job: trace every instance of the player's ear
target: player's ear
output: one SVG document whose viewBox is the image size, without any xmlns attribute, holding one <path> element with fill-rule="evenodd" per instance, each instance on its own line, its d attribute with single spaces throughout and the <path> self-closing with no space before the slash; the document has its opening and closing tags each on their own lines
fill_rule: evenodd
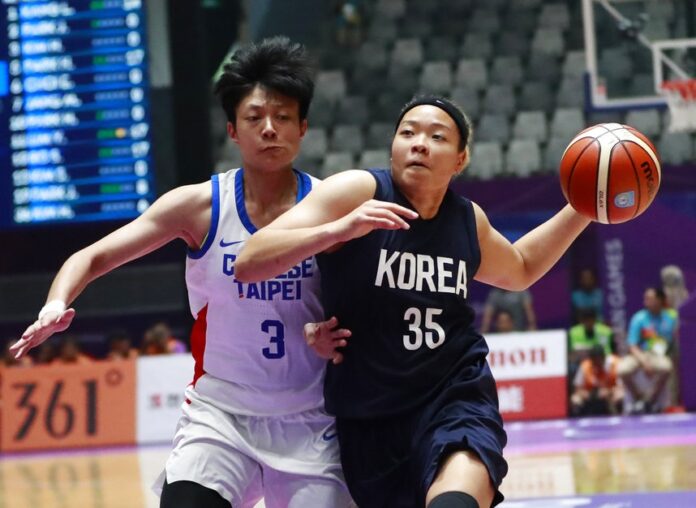
<svg viewBox="0 0 696 508">
<path fill-rule="evenodd" d="M 238 136 L 235 125 L 231 122 L 228 121 L 226 126 L 228 135 L 235 143 L 239 142 Z"/>
<path fill-rule="evenodd" d="M 460 175 L 466 169 L 469 164 L 470 160 L 470 153 L 468 145 L 464 150 L 459 153 L 457 160 L 457 170 L 455 175 Z"/>
<path fill-rule="evenodd" d="M 301 138 L 304 137 L 308 127 L 308 121 L 305 117 L 300 123 L 300 136 Z"/>
</svg>

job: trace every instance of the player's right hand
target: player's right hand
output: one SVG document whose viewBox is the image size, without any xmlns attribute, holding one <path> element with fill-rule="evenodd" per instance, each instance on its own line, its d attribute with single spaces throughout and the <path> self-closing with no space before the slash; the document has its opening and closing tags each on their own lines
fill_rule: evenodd
<svg viewBox="0 0 696 508">
<path fill-rule="evenodd" d="M 344 242 L 361 237 L 376 229 L 409 229 L 410 225 L 405 219 L 412 220 L 418 218 L 418 214 L 414 211 L 394 203 L 371 199 L 362 204 L 350 213 L 335 222 L 337 229 L 336 233 L 339 242 Z"/>
<path fill-rule="evenodd" d="M 22 357 L 31 349 L 38 346 L 54 334 L 63 331 L 69 327 L 75 315 L 75 311 L 72 307 L 61 312 L 57 311 L 48 312 L 41 319 L 37 319 L 33 324 L 29 326 L 18 341 L 10 347 L 10 352 L 15 354 L 15 358 L 18 359 Z"/>
<path fill-rule="evenodd" d="M 304 336 L 307 343 L 315 352 L 320 357 L 331 361 L 335 364 L 340 364 L 343 360 L 343 354 L 336 349 L 347 346 L 347 338 L 351 336 L 351 331 L 347 329 L 338 328 L 338 321 L 336 317 L 329 318 L 329 320 L 317 323 L 307 323 L 304 327 Z"/>
</svg>

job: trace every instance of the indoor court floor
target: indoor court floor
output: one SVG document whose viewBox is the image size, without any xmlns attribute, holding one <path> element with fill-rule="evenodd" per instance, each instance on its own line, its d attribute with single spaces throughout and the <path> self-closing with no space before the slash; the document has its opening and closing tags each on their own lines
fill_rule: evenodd
<svg viewBox="0 0 696 508">
<path fill-rule="evenodd" d="M 613 508 L 696 508 L 696 413 L 648 416 L 599 418 L 507 423 L 509 442 L 506 452 L 510 470 L 502 489 L 507 498 L 500 508 L 549 508 L 562 507 Z M 75 508 L 158 507 L 158 500 L 148 488 L 159 473 L 168 453 L 168 446 L 151 446 L 32 454 L 4 454 L 0 460 L 0 508 Z"/>
</svg>

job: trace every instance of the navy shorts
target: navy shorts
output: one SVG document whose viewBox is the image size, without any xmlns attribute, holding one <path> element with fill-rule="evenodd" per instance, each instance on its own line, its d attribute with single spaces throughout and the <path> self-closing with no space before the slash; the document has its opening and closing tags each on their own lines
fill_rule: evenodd
<svg viewBox="0 0 696 508">
<path fill-rule="evenodd" d="M 433 401 L 409 413 L 375 419 L 337 419 L 337 429 L 344 473 L 352 497 L 361 508 L 424 508 L 427 492 L 444 460 L 455 451 L 473 450 L 487 467 L 492 484 L 496 490 L 493 507 L 504 499 L 498 489 L 508 469 L 502 452 L 507 440 L 498 406 L 496 386 L 487 363 L 483 360 L 477 364 L 466 366 L 455 379 L 450 379 Z"/>
</svg>

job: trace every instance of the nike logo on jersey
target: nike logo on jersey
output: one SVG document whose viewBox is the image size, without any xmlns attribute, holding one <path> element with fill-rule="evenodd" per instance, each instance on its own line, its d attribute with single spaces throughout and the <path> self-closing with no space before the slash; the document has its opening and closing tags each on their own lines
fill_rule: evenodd
<svg viewBox="0 0 696 508">
<path fill-rule="evenodd" d="M 238 244 L 244 242 L 244 240 L 231 242 L 225 242 L 224 239 L 221 239 L 219 245 L 224 248 L 225 247 L 226 247 Z"/>
<path fill-rule="evenodd" d="M 465 261 L 439 256 L 433 257 L 426 255 L 395 251 L 389 254 L 385 249 L 381 249 L 375 281 L 375 286 L 381 287 L 398 288 L 404 290 L 414 290 L 420 292 L 428 291 L 432 292 L 457 294 L 465 299 L 467 295 L 467 277 Z"/>
<path fill-rule="evenodd" d="M 336 430 L 332 429 L 325 431 L 322 436 L 323 441 L 329 441 L 333 439 L 337 436 L 337 434 Z"/>
</svg>

